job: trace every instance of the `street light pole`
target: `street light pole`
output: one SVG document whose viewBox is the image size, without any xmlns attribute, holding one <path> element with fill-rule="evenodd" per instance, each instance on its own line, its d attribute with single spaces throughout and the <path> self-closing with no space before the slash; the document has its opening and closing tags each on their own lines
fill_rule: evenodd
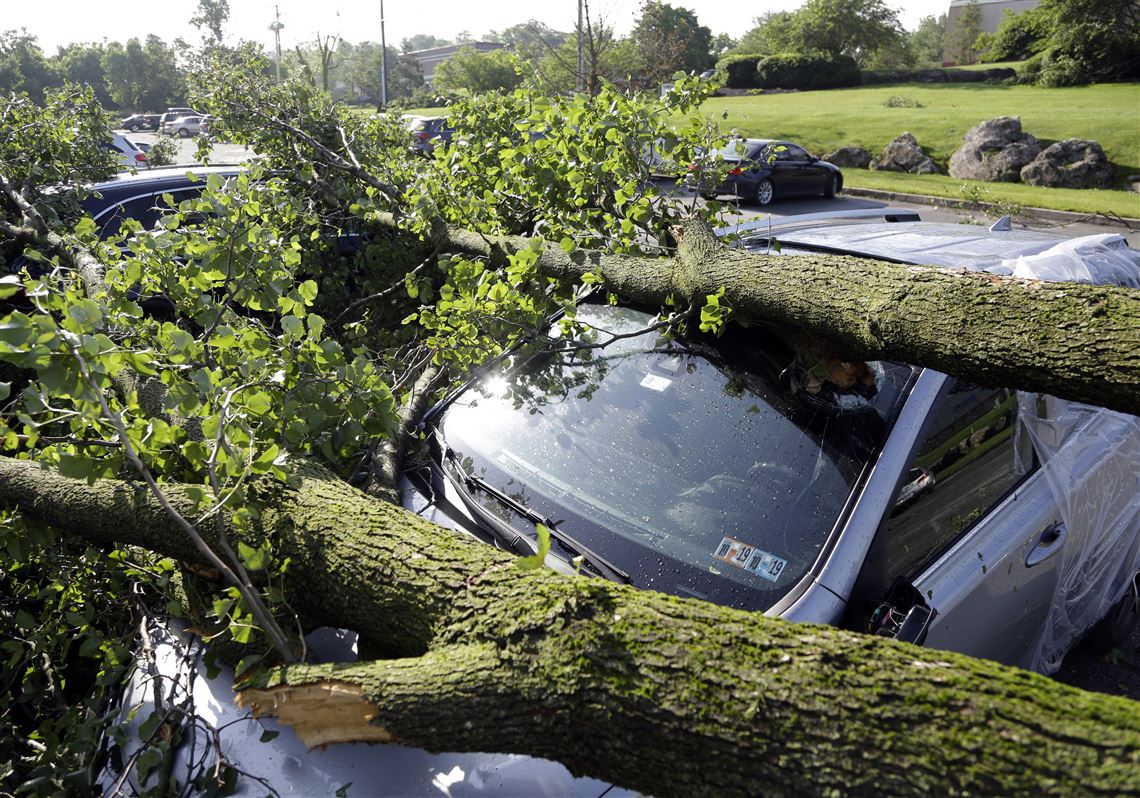
<svg viewBox="0 0 1140 798">
<path fill-rule="evenodd" d="M 585 87 L 584 51 L 583 32 L 583 0 L 578 0 L 577 37 L 577 54 L 578 58 L 577 73 L 577 89 L 579 92 L 584 91 Z"/>
<path fill-rule="evenodd" d="M 381 108 L 386 108 L 387 104 L 387 84 L 386 86 L 387 75 L 386 42 L 385 33 L 384 4 L 383 0 L 380 0 L 380 21 L 381 43 L 380 77 L 381 87 Z"/>
<path fill-rule="evenodd" d="M 276 20 L 268 27 L 275 33 L 276 53 L 276 81 L 279 85 L 281 81 L 281 63 L 282 57 L 280 39 L 280 31 L 285 27 L 280 21 L 279 7 L 275 5 L 275 12 Z"/>
</svg>

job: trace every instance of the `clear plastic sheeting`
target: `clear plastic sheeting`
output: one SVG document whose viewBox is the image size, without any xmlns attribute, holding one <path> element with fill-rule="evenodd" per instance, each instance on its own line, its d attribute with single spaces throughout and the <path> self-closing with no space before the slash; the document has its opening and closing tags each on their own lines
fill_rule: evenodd
<svg viewBox="0 0 1140 798">
<path fill-rule="evenodd" d="M 1067 530 L 1067 538 L 1059 554 L 1057 588 L 1038 645 L 1032 669 L 1049 674 L 1056 672 L 1067 649 L 1131 589 L 1131 580 L 1140 568 L 1140 418 L 1037 394 L 1019 394 L 1020 415 L 1040 461 L 1043 473 Z"/>
<path fill-rule="evenodd" d="M 1113 284 L 1140 289 L 1140 252 L 1129 248 L 1123 236 L 1116 234 L 1102 234 L 1073 239 L 1059 243 L 1039 253 L 1002 261 L 992 272 L 1020 278 L 1098 284 Z"/>
<path fill-rule="evenodd" d="M 1059 554 L 1058 583 L 1033 662 L 1033 669 L 1049 675 L 1057 671 L 1069 647 L 1132 588 L 1132 580 L 1140 569 L 1140 418 L 1049 396 L 1021 393 L 1019 399 L 1021 421 L 1030 438 L 1065 528 L 1066 540 Z M 1140 289 L 1140 252 L 1130 249 L 1121 235 L 1095 235 L 1067 241 L 1036 254 L 1005 261 L 992 271 L 1027 279 L 1120 285 Z"/>
</svg>

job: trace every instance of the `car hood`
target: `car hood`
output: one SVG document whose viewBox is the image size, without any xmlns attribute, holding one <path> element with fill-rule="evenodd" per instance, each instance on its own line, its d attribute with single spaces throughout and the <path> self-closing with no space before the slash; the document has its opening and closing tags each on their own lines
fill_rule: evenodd
<svg viewBox="0 0 1140 798">
<path fill-rule="evenodd" d="M 308 750 L 290 729 L 269 718 L 254 718 L 236 703 L 232 670 L 223 666 L 212 677 L 202 662 L 199 643 L 177 625 L 155 620 L 150 625 L 155 662 L 165 701 L 190 701 L 198 724 L 184 732 L 191 737 L 179 747 L 172 775 L 187 783 L 202 767 L 211 768 L 216 758 L 210 743 L 216 739 L 224 758 L 249 776 L 239 777 L 235 796 L 263 796 L 269 788 L 282 796 L 332 795 L 350 783 L 347 794 L 384 798 L 491 796 L 566 796 L 576 798 L 630 798 L 637 795 L 592 778 L 574 778 L 564 766 L 552 761 L 510 754 L 438 753 L 393 745 L 339 744 Z M 140 665 L 127 687 L 121 705 L 122 720 L 127 729 L 126 740 L 119 761 L 130 761 L 137 748 L 139 730 L 154 710 L 154 687 L 149 673 Z M 355 634 L 323 627 L 305 638 L 317 661 L 355 660 Z M 105 793 L 111 792 L 120 774 L 110 765 L 99 777 Z"/>
</svg>

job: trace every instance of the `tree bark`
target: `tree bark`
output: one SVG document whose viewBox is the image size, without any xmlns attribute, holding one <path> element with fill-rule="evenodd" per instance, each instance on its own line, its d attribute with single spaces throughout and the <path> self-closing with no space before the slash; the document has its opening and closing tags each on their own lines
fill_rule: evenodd
<svg viewBox="0 0 1140 798">
<path fill-rule="evenodd" d="M 689 301 L 699 307 L 722 287 L 735 319 L 762 320 L 786 325 L 828 340 L 837 356 L 855 360 L 883 359 L 929 367 L 981 385 L 1036 391 L 1132 414 L 1140 414 L 1140 291 L 1128 288 L 1025 280 L 925 266 L 911 266 L 830 254 L 791 257 L 762 255 L 726 248 L 703 223 L 688 225 L 675 258 L 637 257 L 582 250 L 567 254 L 558 245 L 547 245 L 537 263 L 538 272 L 550 277 L 578 281 L 587 271 L 604 277 L 606 288 L 634 302 L 660 306 L 670 299 L 683 308 Z M 531 238 L 484 235 L 440 224 L 430 231 L 433 245 L 502 263 L 509 254 L 532 246 Z M 380 222 L 398 230 L 395 217 L 383 217 Z"/>
<path fill-rule="evenodd" d="M 241 701 L 258 713 L 275 714 L 311 745 L 357 740 L 454 750 L 522 753 L 560 759 L 575 773 L 595 776 L 656 795 L 1140 795 L 1140 710 L 1128 699 L 1081 692 L 1041 676 L 957 655 L 825 627 L 805 625 L 587 578 L 518 569 L 512 557 L 362 494 L 321 469 L 305 464 L 287 484 L 264 479 L 251 486 L 251 496 L 278 554 L 293 559 L 286 576 L 291 594 L 319 621 L 355 629 L 392 659 L 357 664 L 297 665 L 258 674 L 241 686 Z M 53 526 L 94 541 L 131 543 L 194 562 L 199 555 L 147 493 L 128 483 L 102 479 L 90 485 L 27 461 L 0 459 L 0 499 Z M 191 504 L 181 485 L 165 487 L 175 506 L 189 512 Z"/>
</svg>

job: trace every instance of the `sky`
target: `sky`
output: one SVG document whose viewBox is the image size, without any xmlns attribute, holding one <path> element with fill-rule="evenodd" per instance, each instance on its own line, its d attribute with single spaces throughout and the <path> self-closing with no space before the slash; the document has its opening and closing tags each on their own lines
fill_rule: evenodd
<svg viewBox="0 0 1140 798">
<path fill-rule="evenodd" d="M 36 37 L 46 54 L 53 54 L 58 46 L 72 42 L 123 41 L 153 33 L 168 42 L 180 37 L 197 44 L 199 32 L 188 24 L 197 7 L 197 0 L 161 0 L 153 3 L 109 4 L 83 0 L 0 0 L 0 30 L 25 28 Z M 401 39 L 421 33 L 448 39 L 465 30 L 476 38 L 534 18 L 557 30 L 570 31 L 575 27 L 577 1 L 570 0 L 384 0 L 386 42 L 398 47 Z M 317 34 L 338 35 L 349 42 L 380 41 L 380 0 L 229 0 L 230 12 L 226 41 L 256 40 L 272 48 L 273 36 L 268 28 L 278 7 L 282 24 L 282 47 L 288 48 L 301 41 L 312 41 Z M 727 33 L 736 39 L 749 29 L 753 18 L 768 11 L 793 10 L 804 0 L 771 0 L 754 4 L 732 0 L 672 0 L 671 5 L 690 9 L 714 34 Z M 589 0 L 592 19 L 604 18 L 620 35 L 630 32 L 643 0 Z M 912 31 L 923 16 L 945 13 L 950 0 L 909 0 L 905 5 L 886 2 L 898 8 L 903 26 Z"/>
</svg>

